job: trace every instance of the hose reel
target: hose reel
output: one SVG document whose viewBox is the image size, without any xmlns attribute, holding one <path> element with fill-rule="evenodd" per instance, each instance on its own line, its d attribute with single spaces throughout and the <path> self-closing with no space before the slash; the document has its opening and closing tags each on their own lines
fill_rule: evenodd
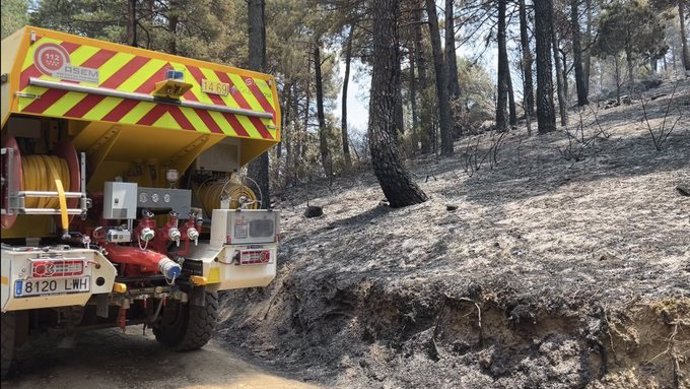
<svg viewBox="0 0 690 389">
<path fill-rule="evenodd" d="M 256 209 L 260 207 L 261 201 L 249 186 L 234 178 L 227 178 L 223 180 L 209 180 L 203 183 L 196 188 L 195 193 L 199 201 L 205 215 L 210 217 L 214 209 L 226 208 L 231 209 Z"/>
<path fill-rule="evenodd" d="M 59 143 L 54 150 L 52 155 L 22 155 L 15 137 L 8 137 L 3 144 L 2 152 L 3 156 L 2 181 L 2 211 L 1 224 L 3 229 L 12 228 L 19 214 L 32 215 L 60 215 L 59 224 L 62 228 L 63 232 L 67 232 L 71 216 L 81 214 L 85 211 L 86 203 L 86 194 L 82 192 L 82 179 L 84 167 L 80 162 L 74 147 L 70 142 Z"/>
</svg>

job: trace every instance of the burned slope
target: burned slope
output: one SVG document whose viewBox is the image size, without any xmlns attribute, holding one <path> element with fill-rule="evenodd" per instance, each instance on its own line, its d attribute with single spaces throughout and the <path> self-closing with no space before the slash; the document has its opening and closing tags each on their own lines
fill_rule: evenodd
<svg viewBox="0 0 690 389">
<path fill-rule="evenodd" d="M 274 366 L 300 372 L 303 377 L 339 387 L 626 388 L 630 387 L 690 387 L 690 198 L 680 195 L 675 186 L 690 181 L 690 120 L 687 114 L 681 118 L 659 152 L 655 147 L 637 104 L 601 113 L 571 114 L 571 123 L 583 122 L 582 139 L 596 138 L 578 150 L 579 159 L 567 158 L 563 151 L 573 146 L 572 132 L 527 138 L 522 130 L 504 136 L 491 171 L 488 163 L 473 173 L 471 152 L 483 153 L 495 145 L 497 137 L 487 134 L 457 143 L 455 159 L 414 161 L 412 168 L 431 201 L 396 211 L 379 204 L 382 197 L 373 177 L 366 175 L 337 182 L 330 190 L 324 186 L 294 190 L 281 202 L 283 232 L 279 276 L 268 289 L 227 293 L 223 300 L 222 339 Z M 660 126 L 670 94 L 646 106 L 651 127 Z M 314 219 L 303 218 L 306 201 L 324 207 L 324 216 Z M 688 112 L 688 87 L 671 102 L 678 112 Z M 465 147 L 476 139 L 479 147 Z"/>
</svg>

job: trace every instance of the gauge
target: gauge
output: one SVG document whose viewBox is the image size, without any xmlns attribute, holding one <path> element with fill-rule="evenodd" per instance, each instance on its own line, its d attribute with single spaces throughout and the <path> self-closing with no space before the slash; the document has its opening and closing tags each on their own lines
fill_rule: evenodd
<svg viewBox="0 0 690 389">
<path fill-rule="evenodd" d="M 148 202 L 148 194 L 145 192 L 143 192 L 139 194 L 139 201 L 140 203 L 144 203 Z"/>
<path fill-rule="evenodd" d="M 151 199 L 154 203 L 158 203 L 160 199 L 160 196 L 156 193 L 155 193 L 151 195 Z"/>
</svg>

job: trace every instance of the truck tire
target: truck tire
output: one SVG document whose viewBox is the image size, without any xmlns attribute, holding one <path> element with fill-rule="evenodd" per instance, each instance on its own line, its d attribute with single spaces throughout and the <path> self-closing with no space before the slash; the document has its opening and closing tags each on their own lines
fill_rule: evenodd
<svg viewBox="0 0 690 389">
<path fill-rule="evenodd" d="M 7 312 L 5 313 L 1 313 L 0 332 L 1 341 L 0 370 L 0 379 L 5 379 L 10 371 L 14 356 L 16 335 L 16 317 L 14 312 Z"/>
<path fill-rule="evenodd" d="M 169 302 L 163 311 L 161 321 L 153 330 L 156 340 L 163 345 L 178 351 L 189 351 L 199 349 L 209 342 L 212 336 L 218 319 L 218 297 L 216 292 L 205 292 L 205 306 L 196 306 L 188 303 L 184 304 L 177 302 Z"/>
</svg>

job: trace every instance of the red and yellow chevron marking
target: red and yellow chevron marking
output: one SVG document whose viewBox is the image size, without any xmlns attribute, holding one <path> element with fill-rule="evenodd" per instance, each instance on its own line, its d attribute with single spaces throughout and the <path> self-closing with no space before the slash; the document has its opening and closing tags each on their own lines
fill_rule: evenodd
<svg viewBox="0 0 690 389">
<path fill-rule="evenodd" d="M 18 89 L 20 93 L 18 112 L 55 117 L 64 117 L 88 121 L 102 121 L 125 124 L 160 127 L 168 129 L 213 133 L 244 138 L 279 141 L 279 123 L 276 94 L 269 77 L 256 73 L 240 71 L 236 73 L 200 66 L 185 59 L 137 49 L 126 52 L 123 46 L 107 44 L 102 47 L 66 40 L 61 40 L 47 35 L 37 37 L 36 41 L 29 46 L 22 65 Z M 44 74 L 34 62 L 35 51 L 46 44 L 60 45 L 69 55 L 68 61 L 70 65 L 99 70 L 99 87 L 125 92 L 152 93 L 156 83 L 165 79 L 165 72 L 170 69 L 181 70 L 185 75 L 185 82 L 192 84 L 192 88 L 182 96 L 182 100 L 267 113 L 273 115 L 271 119 L 165 104 L 46 88 L 30 85 L 30 78 L 76 83 L 80 82 L 59 79 L 50 74 Z M 201 87 L 202 79 L 227 83 L 230 87 L 230 93 L 226 96 L 203 93 Z M 92 87 L 97 85 L 81 83 Z"/>
</svg>

